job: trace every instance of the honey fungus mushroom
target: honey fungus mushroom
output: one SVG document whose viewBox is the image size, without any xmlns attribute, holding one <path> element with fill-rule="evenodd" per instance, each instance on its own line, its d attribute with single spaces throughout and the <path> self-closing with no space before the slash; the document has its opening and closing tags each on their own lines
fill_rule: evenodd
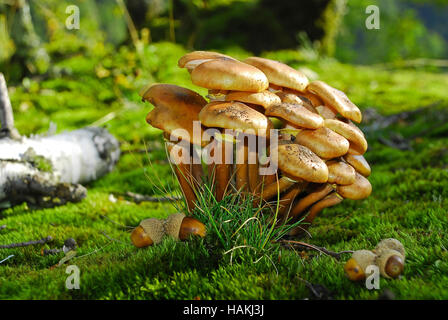
<svg viewBox="0 0 448 320">
<path fill-rule="evenodd" d="M 266 186 L 262 194 L 262 199 L 267 200 L 273 197 L 275 194 L 280 193 L 286 190 L 290 187 L 299 182 L 303 183 L 304 181 L 308 182 L 323 183 L 328 180 L 328 168 L 322 160 L 306 147 L 296 144 L 278 145 L 278 167 L 283 176 L 278 180 Z"/>
<path fill-rule="evenodd" d="M 202 63 L 208 61 L 212 60 L 221 59 L 236 60 L 229 56 L 216 52 L 208 51 L 195 51 L 187 54 L 180 58 L 177 65 L 181 68 L 186 68 L 190 72 L 196 67 Z"/>
<path fill-rule="evenodd" d="M 345 199 L 363 199 L 371 194 L 371 186 L 367 178 L 372 172 L 363 155 L 368 147 L 364 134 L 353 122 L 359 123 L 362 119 L 361 111 L 344 93 L 321 81 L 309 81 L 303 73 L 281 62 L 257 57 L 251 57 L 241 61 L 224 54 L 208 51 L 193 51 L 178 59 L 178 66 L 189 70 L 192 83 L 208 90 L 207 101 L 199 96 L 196 101 L 191 93 L 182 94 L 173 90 L 167 96 L 154 94 L 149 88 L 143 95 L 157 103 L 153 116 L 148 116 L 149 122 L 164 131 L 166 136 L 171 135 L 171 127 L 185 128 L 189 132 L 188 124 L 197 119 L 202 123 L 201 131 L 207 127 L 215 130 L 215 135 L 209 146 L 220 153 L 221 158 L 206 168 L 213 184 L 216 200 L 221 200 L 229 189 L 250 192 L 270 204 L 278 205 L 280 217 L 294 221 L 302 217 L 308 225 L 326 208 L 336 205 Z M 202 177 L 202 168 L 192 166 L 177 166 L 178 179 L 185 197 L 189 199 L 189 210 L 193 209 L 196 198 L 194 191 L 195 179 L 184 179 L 189 176 Z M 276 173 L 260 177 L 260 164 L 250 162 L 254 154 L 267 154 L 274 150 L 278 151 L 278 159 L 271 158 L 269 165 L 278 160 L 278 169 Z M 243 142 L 234 153 L 234 145 L 248 130 L 252 130 L 253 135 L 267 138 L 266 144 L 259 146 L 259 138 L 254 145 Z M 280 132 L 277 150 L 268 148 L 276 144 L 269 135 L 269 130 L 275 127 Z M 191 145 L 204 146 L 204 141 L 189 141 Z M 226 134 L 226 128 L 238 132 L 233 135 Z M 167 149 L 174 149 L 176 145 L 167 143 Z M 235 154 L 237 162 L 232 164 Z M 178 139 L 188 139 L 179 135 Z M 170 120 L 171 116 L 178 119 Z"/>
<path fill-rule="evenodd" d="M 344 157 L 345 161 L 351 165 L 355 170 L 361 174 L 366 177 L 370 176 L 371 172 L 371 170 L 370 166 L 366 160 L 362 155 L 358 155 L 346 154 Z"/>
<path fill-rule="evenodd" d="M 252 66 L 239 61 L 227 59 L 215 59 L 213 60 L 205 61 L 193 69 L 191 73 L 191 79 L 194 84 L 209 89 L 232 90 L 239 91 L 260 92 L 266 90 L 268 87 L 269 83 L 264 73 Z"/>
<path fill-rule="evenodd" d="M 213 102 L 206 105 L 201 111 L 199 115 L 200 120 L 205 126 L 213 128 L 219 128 L 235 130 L 244 138 L 244 134 L 248 133 L 251 135 L 258 135 L 266 137 L 269 135 L 269 131 L 273 126 L 269 119 L 264 115 L 256 111 L 244 104 L 239 102 Z M 237 149 L 236 180 L 236 186 L 237 190 L 247 190 L 249 186 L 253 189 L 258 182 L 258 166 L 249 170 L 247 161 L 248 157 L 248 144 L 244 141 L 240 145 L 240 150 Z M 228 173 L 230 166 L 223 166 L 222 169 L 227 171 L 221 175 L 227 180 L 223 181 L 217 181 L 218 193 L 222 199 L 223 189 L 227 184 L 230 177 Z M 250 183 L 250 180 L 255 180 L 255 182 Z"/>
<path fill-rule="evenodd" d="M 335 186 L 328 184 L 318 186 L 315 190 L 313 190 L 306 196 L 299 200 L 295 206 L 291 209 L 290 216 L 294 218 L 299 217 L 306 212 L 306 209 L 309 208 L 308 212 L 303 221 L 304 225 L 292 229 L 289 234 L 295 236 L 300 234 L 309 227 L 319 213 L 326 208 L 334 206 L 343 201 L 343 199 L 359 200 L 367 198 L 370 194 L 372 190 L 370 182 L 363 176 L 356 172 L 355 173 L 355 179 L 354 183 L 346 185 L 335 185 Z M 349 179 L 352 175 L 351 170 L 341 170 L 338 174 L 344 175 L 343 179 Z"/>
<path fill-rule="evenodd" d="M 310 111 L 305 107 L 301 105 L 295 104 L 283 103 L 273 105 L 267 108 L 265 114 L 271 116 L 277 117 L 285 120 L 293 125 L 304 128 L 315 129 L 323 127 L 324 123 L 323 118 L 317 114 Z"/>
<path fill-rule="evenodd" d="M 225 101 L 235 101 L 242 102 L 246 104 L 258 105 L 261 106 L 265 109 L 269 108 L 271 106 L 281 103 L 280 98 L 275 94 L 269 91 L 265 90 L 266 91 L 258 92 L 236 91 L 231 91 L 225 95 Z"/>
<path fill-rule="evenodd" d="M 339 134 L 325 127 L 314 130 L 302 130 L 296 134 L 295 139 L 297 143 L 305 146 L 311 150 L 316 154 L 323 159 L 331 159 L 339 157 L 344 155 L 348 152 L 350 145 L 348 140 Z"/>
<path fill-rule="evenodd" d="M 269 83 L 277 86 L 289 88 L 301 91 L 305 90 L 309 82 L 306 76 L 302 72 L 298 71 L 287 65 L 278 61 L 257 57 L 250 57 L 242 61 L 253 66 L 254 66 L 262 71 L 268 77 Z"/>
<path fill-rule="evenodd" d="M 207 102 L 203 97 L 191 90 L 174 85 L 166 84 L 153 84 L 143 89 L 141 92 L 142 99 L 149 102 L 154 105 L 154 109 L 147 114 L 146 121 L 153 126 L 164 131 L 166 137 L 169 139 L 171 134 L 174 139 L 186 141 L 188 148 L 183 144 L 176 144 L 167 142 L 168 151 L 170 155 L 176 157 L 175 161 L 176 165 L 174 169 L 187 204 L 187 208 L 190 212 L 194 207 L 196 199 L 194 185 L 200 182 L 201 177 L 203 174 L 201 165 L 194 163 L 192 155 L 194 151 L 193 144 L 202 145 L 202 128 L 200 128 L 200 134 L 199 138 L 193 134 L 194 121 L 199 121 L 198 115 L 202 108 Z M 175 148 L 175 152 L 170 152 Z"/>
<path fill-rule="evenodd" d="M 306 90 L 318 96 L 327 105 L 331 107 L 341 114 L 345 118 L 352 120 L 358 123 L 360 123 L 362 119 L 362 114 L 358 107 L 351 102 L 345 94 L 345 93 L 330 86 L 324 82 L 316 80 L 318 81 L 313 81 L 307 86 Z"/>
<path fill-rule="evenodd" d="M 356 127 L 339 120 L 335 119 L 325 119 L 324 123 L 326 127 L 337 133 L 342 136 L 348 140 L 350 144 L 349 148 L 348 153 L 356 155 L 361 155 L 365 153 L 368 147 L 367 142 L 362 132 Z"/>
</svg>

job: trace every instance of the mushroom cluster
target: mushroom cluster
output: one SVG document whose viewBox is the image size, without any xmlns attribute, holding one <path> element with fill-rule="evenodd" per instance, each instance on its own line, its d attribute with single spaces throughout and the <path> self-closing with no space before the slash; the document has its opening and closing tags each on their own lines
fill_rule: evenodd
<svg viewBox="0 0 448 320">
<path fill-rule="evenodd" d="M 254 204 L 265 203 L 277 212 L 278 222 L 283 221 L 293 222 L 303 218 L 305 222 L 300 228 L 293 229 L 289 234 L 297 235 L 307 227 L 323 209 L 338 204 L 344 199 L 360 200 L 369 197 L 372 188 L 367 178 L 371 172 L 369 165 L 363 156 L 368 146 L 363 133 L 354 123 L 361 123 L 362 113 L 344 93 L 321 81 L 309 81 L 303 73 L 277 61 L 252 56 L 242 61 L 216 52 L 195 51 L 181 57 L 177 65 L 188 70 L 193 84 L 208 89 L 207 99 L 191 90 L 170 84 L 152 84 L 141 90 L 142 99 L 155 106 L 146 119 L 149 124 L 164 131 L 168 152 L 187 205 L 187 210 L 191 212 L 195 208 L 197 192 L 207 176 L 213 183 L 215 199 L 219 201 L 227 194 L 234 193 L 249 194 L 254 197 Z M 275 162 L 275 171 L 263 170 L 271 166 Z"/>
</svg>

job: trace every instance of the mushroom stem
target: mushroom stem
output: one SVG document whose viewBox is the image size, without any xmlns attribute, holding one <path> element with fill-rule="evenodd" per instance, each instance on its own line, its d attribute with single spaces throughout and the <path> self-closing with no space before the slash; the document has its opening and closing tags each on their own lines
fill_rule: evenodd
<svg viewBox="0 0 448 320">
<path fill-rule="evenodd" d="M 244 138 L 244 135 L 241 134 L 243 141 L 238 144 L 239 148 L 237 148 L 236 155 L 236 187 L 239 192 L 244 192 L 248 190 L 248 162 L 247 164 L 248 156 L 248 147 L 247 143 Z"/>
<path fill-rule="evenodd" d="M 259 165 L 257 149 L 257 142 L 254 143 L 256 144 L 248 146 L 248 173 L 249 185 L 249 189 L 254 195 L 258 193 L 257 191 L 259 186 L 258 187 L 259 177 Z M 253 161 L 255 161 L 255 163 L 249 163 Z"/>
<path fill-rule="evenodd" d="M 270 199 L 277 194 L 282 192 L 288 189 L 297 182 L 291 179 L 286 177 L 282 177 L 276 181 L 266 186 L 261 194 L 261 198 L 266 201 Z"/>
<path fill-rule="evenodd" d="M 182 192 L 185 199 L 188 211 L 191 212 L 195 208 L 195 204 L 197 199 L 194 190 L 194 186 L 192 173 L 191 156 L 190 159 L 190 163 L 185 164 L 184 161 L 181 161 L 177 164 L 173 163 L 174 170 Z M 166 142 L 169 155 L 172 149 L 175 145 L 168 141 Z M 186 149 L 178 145 L 178 147 L 182 148 L 182 153 L 186 152 Z M 170 155 L 168 158 L 171 159 Z"/>
<path fill-rule="evenodd" d="M 298 194 L 300 194 L 305 188 L 307 184 L 307 182 L 302 182 L 304 183 L 298 183 L 293 186 L 290 190 L 281 197 L 279 205 L 279 210 L 278 215 L 279 219 L 283 219 L 283 221 L 287 220 L 289 217 L 289 213 L 291 209 L 291 206 Z"/>
<path fill-rule="evenodd" d="M 290 213 L 290 218 L 294 218 L 298 216 L 314 203 L 322 199 L 326 196 L 332 191 L 333 191 L 333 187 L 332 186 L 328 184 L 324 184 L 317 189 L 298 201 L 291 210 Z"/>
<path fill-rule="evenodd" d="M 221 201 L 225 194 L 230 182 L 231 176 L 231 170 L 233 155 L 233 143 L 229 142 L 224 139 L 216 139 L 216 150 L 220 150 L 221 155 L 221 159 L 220 163 L 215 165 L 216 187 L 215 192 L 217 201 Z M 228 145 L 231 144 L 231 147 Z"/>
<path fill-rule="evenodd" d="M 275 182 L 277 177 L 276 173 L 272 173 L 274 174 L 260 176 L 258 189 L 259 191 L 264 189 L 267 186 Z M 267 140 L 266 143 L 266 155 L 270 157 L 270 149 L 271 147 L 270 140 Z M 260 166 L 267 168 L 271 165 L 270 161 L 269 161 L 265 164 Z M 259 152 L 261 151 L 263 150 L 259 150 Z"/>
<path fill-rule="evenodd" d="M 203 182 L 204 172 L 202 167 L 202 163 L 195 163 L 194 159 L 198 156 L 200 160 L 200 153 L 199 153 L 195 150 L 194 145 L 191 144 L 192 164 L 192 175 L 194 184 L 197 190 L 200 190 L 200 186 L 201 187 Z"/>
<path fill-rule="evenodd" d="M 303 221 L 305 225 L 297 227 L 291 230 L 290 233 L 291 236 L 295 236 L 301 233 L 305 230 L 307 230 L 316 217 L 323 209 L 334 206 L 340 203 L 343 199 L 341 196 L 334 192 L 323 199 L 314 204 L 310 209 L 308 214 Z"/>
</svg>

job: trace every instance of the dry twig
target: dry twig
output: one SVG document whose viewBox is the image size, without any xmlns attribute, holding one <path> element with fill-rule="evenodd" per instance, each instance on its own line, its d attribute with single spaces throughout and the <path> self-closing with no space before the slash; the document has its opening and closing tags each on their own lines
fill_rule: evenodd
<svg viewBox="0 0 448 320">
<path fill-rule="evenodd" d="M 53 240 L 54 239 L 50 236 L 47 236 L 47 237 L 40 240 L 36 240 L 18 243 L 14 243 L 6 245 L 0 245 L 0 249 L 5 249 L 12 248 L 21 247 L 39 244 L 44 244 Z"/>
<path fill-rule="evenodd" d="M 182 199 L 179 197 L 171 197 L 167 196 L 157 197 L 140 194 L 135 193 L 127 191 L 124 195 L 126 197 L 136 203 L 145 202 L 169 202 L 178 201 Z"/>
<path fill-rule="evenodd" d="M 289 244 L 303 247 L 315 250 L 335 258 L 339 261 L 341 254 L 348 253 L 352 253 L 354 252 L 350 250 L 338 252 L 331 251 L 323 247 L 321 247 L 303 242 L 290 240 L 282 240 L 281 242 Z"/>
</svg>

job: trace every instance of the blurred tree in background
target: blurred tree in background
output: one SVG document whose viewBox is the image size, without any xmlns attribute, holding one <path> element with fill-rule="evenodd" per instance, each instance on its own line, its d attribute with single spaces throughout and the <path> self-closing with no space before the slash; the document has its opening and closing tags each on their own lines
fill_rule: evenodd
<svg viewBox="0 0 448 320">
<path fill-rule="evenodd" d="M 0 67 L 10 80 L 18 80 L 29 74 L 56 74 L 61 71 L 54 68 L 51 62 L 70 55 L 88 53 L 100 55 L 115 50 L 123 45 L 131 45 L 141 52 L 143 43 L 166 41 L 176 42 L 191 50 L 227 50 L 231 48 L 259 54 L 263 52 L 286 49 L 291 50 L 310 48 L 320 55 L 332 56 L 344 62 L 365 64 L 419 58 L 446 58 L 448 54 L 446 19 L 448 15 L 448 0 L 438 0 L 427 2 L 416 0 L 407 1 L 403 0 L 320 0 L 306 1 L 272 0 L 81 0 L 74 1 L 56 0 L 0 0 Z M 68 30 L 65 26 L 66 6 L 76 4 L 81 12 L 81 30 Z M 380 8 L 381 30 L 367 30 L 365 26 L 366 7 L 373 4 Z"/>
<path fill-rule="evenodd" d="M 411 1 L 399 0 L 357 0 L 350 2 L 346 9 L 343 21 L 337 37 L 335 56 L 342 61 L 352 63 L 363 63 L 385 62 L 417 58 L 446 58 L 448 54 L 448 30 L 446 23 L 448 16 L 448 0 L 428 1 L 415 0 Z M 367 30 L 364 23 L 366 18 L 365 9 L 369 5 L 376 5 L 380 8 L 381 26 L 379 30 Z"/>
</svg>

